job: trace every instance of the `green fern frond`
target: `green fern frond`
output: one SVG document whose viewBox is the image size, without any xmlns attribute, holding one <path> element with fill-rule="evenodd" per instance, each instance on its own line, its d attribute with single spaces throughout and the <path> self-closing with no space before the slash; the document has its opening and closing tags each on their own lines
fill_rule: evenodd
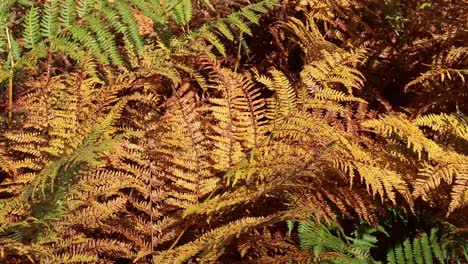
<svg viewBox="0 0 468 264">
<path fill-rule="evenodd" d="M 116 9 L 120 15 L 121 19 L 125 23 L 127 27 L 126 32 L 129 39 L 130 39 L 138 52 L 142 52 L 144 47 L 144 42 L 142 38 L 139 33 L 138 26 L 135 20 L 135 18 L 132 11 L 128 5 L 123 2 L 119 1 L 118 0 L 115 4 Z"/>
<path fill-rule="evenodd" d="M 375 247 L 377 241 L 376 237 L 370 234 L 365 234 L 361 236 L 353 237 L 344 236 L 342 228 L 338 225 L 329 225 L 321 223 L 317 221 L 307 220 L 308 221 L 299 222 L 298 232 L 301 248 L 309 250 L 313 255 L 312 259 L 319 263 L 362 263 L 376 263 L 370 255 L 370 250 Z"/>
<path fill-rule="evenodd" d="M 120 54 L 116 44 L 114 35 L 105 27 L 101 20 L 95 17 L 91 16 L 86 19 L 90 28 L 95 34 L 100 47 L 108 56 L 114 65 L 122 65 L 123 61 Z"/>
<path fill-rule="evenodd" d="M 100 62 L 104 64 L 109 64 L 109 61 L 106 55 L 100 47 L 98 42 L 96 42 L 90 33 L 87 29 L 77 25 L 74 25 L 70 27 L 68 31 L 71 36 L 73 40 L 80 43 L 91 51 L 92 55 Z"/>
<path fill-rule="evenodd" d="M 93 0 L 77 0 L 76 9 L 77 14 L 79 18 L 83 18 L 87 16 L 91 11 L 93 7 L 93 5 L 95 1 Z"/>
<path fill-rule="evenodd" d="M 408 238 L 402 243 L 390 248 L 387 252 L 387 260 L 389 263 L 402 264 L 412 263 L 417 264 L 427 264 L 436 263 L 435 260 L 440 261 L 437 263 L 448 263 L 452 261 L 456 261 L 453 263 L 461 263 L 459 257 L 462 252 L 458 251 L 457 247 L 462 246 L 466 243 L 466 239 L 461 239 L 455 242 L 449 233 L 439 237 L 437 228 L 432 228 L 429 234 L 425 232 L 421 233 L 420 237 L 412 239 Z"/>
<path fill-rule="evenodd" d="M 236 26 L 241 33 L 245 33 L 251 36 L 252 36 L 252 32 L 250 28 L 247 23 L 243 21 L 243 20 L 239 14 L 238 14 L 235 13 L 228 16 L 227 21 L 229 21 L 232 25 Z"/>
<path fill-rule="evenodd" d="M 226 24 L 226 23 L 221 20 L 221 21 L 216 22 L 213 27 L 218 31 L 226 38 L 231 41 L 235 40 L 234 39 L 234 36 L 231 30 Z"/>
<path fill-rule="evenodd" d="M 50 38 L 54 37 L 57 33 L 59 23 L 57 23 L 59 15 L 58 11 L 59 7 L 59 3 L 55 0 L 52 0 L 47 2 L 44 7 L 41 22 L 41 26 L 40 31 L 43 37 Z"/>
<path fill-rule="evenodd" d="M 28 10 L 25 16 L 23 24 L 24 29 L 23 34 L 23 38 L 25 41 L 25 47 L 28 48 L 33 48 L 39 41 L 41 37 L 39 29 L 40 29 L 40 17 L 38 8 L 34 7 L 32 7 L 32 8 Z"/>
<path fill-rule="evenodd" d="M 131 2 L 136 5 L 140 11 L 142 11 L 144 15 L 152 19 L 152 20 L 160 25 L 164 25 L 167 23 L 166 18 L 164 12 L 164 8 L 161 8 L 160 4 L 158 1 L 136 0 L 132 0 Z"/>
<path fill-rule="evenodd" d="M 207 28 L 209 27 L 204 27 L 200 29 L 199 33 L 199 37 L 203 38 L 204 39 L 209 43 L 215 47 L 221 55 L 226 56 L 226 50 L 224 45 L 218 37 Z"/>
<path fill-rule="evenodd" d="M 171 13 L 174 20 L 177 24 L 181 25 L 185 25 L 189 23 L 192 17 L 193 10 L 192 4 L 192 0 L 173 0 L 171 4 L 171 9 L 172 9 Z"/>
<path fill-rule="evenodd" d="M 76 17 L 76 8 L 75 1 L 73 0 L 66 0 L 61 3 L 59 20 L 62 28 L 67 28 L 71 26 L 75 21 Z"/>
<path fill-rule="evenodd" d="M 64 52 L 70 56 L 73 59 L 80 63 L 81 62 L 85 59 L 86 55 L 86 53 L 76 42 L 71 40 L 67 37 L 62 37 L 58 36 L 60 37 L 54 37 L 49 40 L 51 51 L 58 52 Z"/>
</svg>

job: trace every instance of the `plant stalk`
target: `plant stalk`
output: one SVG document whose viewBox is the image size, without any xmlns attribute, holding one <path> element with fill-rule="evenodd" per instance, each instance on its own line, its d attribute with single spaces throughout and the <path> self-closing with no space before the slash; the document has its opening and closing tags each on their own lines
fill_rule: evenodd
<svg viewBox="0 0 468 264">
<path fill-rule="evenodd" d="M 11 55 L 11 63 L 9 80 L 8 85 L 8 117 L 7 121 L 8 129 L 12 129 L 13 121 L 13 113 L 12 115 L 13 109 L 13 79 L 14 71 L 13 73 L 14 62 L 13 55 Z M 6 28 L 6 32 L 8 44 L 9 51 L 10 53 L 12 49 L 12 45 L 10 37 L 10 33 L 8 28 Z"/>
</svg>

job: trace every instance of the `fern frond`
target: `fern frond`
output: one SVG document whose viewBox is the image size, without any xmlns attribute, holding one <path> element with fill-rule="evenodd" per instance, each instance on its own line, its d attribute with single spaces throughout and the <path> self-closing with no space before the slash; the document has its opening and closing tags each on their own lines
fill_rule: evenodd
<svg viewBox="0 0 468 264">
<path fill-rule="evenodd" d="M 191 0 L 175 0 L 170 3 L 170 8 L 172 9 L 171 14 L 175 22 L 180 25 L 185 25 L 189 23 L 192 17 L 193 9 Z"/>
<path fill-rule="evenodd" d="M 236 236 L 238 236 L 242 233 L 247 231 L 251 228 L 266 224 L 273 220 L 278 216 L 271 216 L 267 217 L 247 217 L 227 224 L 221 227 L 211 230 L 193 242 L 188 243 L 171 250 L 165 251 L 161 253 L 153 259 L 153 263 L 169 262 L 174 263 L 183 263 L 191 257 L 201 253 L 200 257 L 202 261 L 213 255 L 219 257 L 219 255 L 223 250 L 223 245 Z M 211 260 L 215 262 L 216 258 Z"/>
<path fill-rule="evenodd" d="M 418 172 L 419 178 L 415 181 L 413 195 L 416 197 L 421 197 L 426 200 L 430 200 L 429 193 L 440 186 L 442 181 L 452 186 L 451 200 L 448 212 L 449 215 L 454 209 L 464 206 L 466 202 L 466 175 L 468 159 L 465 155 L 456 152 L 450 149 L 446 149 L 424 135 L 422 131 L 415 125 L 399 116 L 385 116 L 378 120 L 366 121 L 363 124 L 364 127 L 372 128 L 375 132 L 385 137 L 396 137 L 402 141 L 401 144 L 405 144 L 407 148 L 412 150 L 418 155 L 419 159 L 427 160 L 428 162 L 423 163 Z M 442 129 L 433 124 L 424 117 L 414 122 L 421 124 L 428 124 L 438 129 Z M 446 124 L 444 129 L 448 129 Z"/>
<path fill-rule="evenodd" d="M 338 50 L 334 52 L 323 52 L 324 59 L 312 62 L 306 65 L 302 71 L 301 74 L 302 79 L 312 94 L 319 84 L 319 88 L 328 89 L 336 87 L 336 84 L 340 84 L 346 89 L 349 94 L 352 94 L 354 89 L 359 90 L 364 85 L 363 75 L 357 70 L 353 66 L 359 63 L 363 56 L 363 52 L 350 53 Z"/>
<path fill-rule="evenodd" d="M 464 140 L 468 141 L 468 118 L 463 115 L 454 113 L 450 114 L 440 113 L 442 114 L 431 114 L 419 117 L 412 122 L 418 126 L 423 126 L 428 127 L 437 132 L 441 134 L 445 133 L 449 133 L 459 137 Z"/>
<path fill-rule="evenodd" d="M 387 252 L 387 259 L 389 263 L 404 264 L 408 263 L 423 264 L 435 263 L 435 259 L 441 263 L 446 263 L 458 259 L 461 252 L 457 252 L 457 247 L 462 245 L 467 242 L 464 238 L 458 241 L 453 241 L 450 234 L 439 236 L 437 228 L 432 228 L 429 234 L 425 232 L 421 233 L 419 237 L 412 239 L 409 238 L 394 247 L 389 248 Z M 460 264 L 460 261 L 455 262 Z"/>
<path fill-rule="evenodd" d="M 92 0 L 77 0 L 77 6 L 76 8 L 78 17 L 83 18 L 87 16 L 91 11 L 93 7 L 94 1 Z"/>
<path fill-rule="evenodd" d="M 219 180 L 211 176 L 211 167 L 209 164 L 208 140 L 201 130 L 202 126 L 200 112 L 197 108 L 197 97 L 194 92 L 189 90 L 189 85 L 180 88 L 168 102 L 173 109 L 162 118 L 166 123 L 167 132 L 160 139 L 162 143 L 158 152 L 165 155 L 166 162 L 161 161 L 161 166 L 169 166 L 167 176 L 169 181 L 176 186 L 170 193 L 171 198 L 167 198 L 167 203 L 179 207 L 184 208 L 190 205 L 199 203 L 201 198 L 215 189 Z M 182 151 L 184 155 L 176 154 Z"/>
<path fill-rule="evenodd" d="M 127 36 L 138 52 L 142 52 L 144 47 L 144 42 L 142 38 L 139 33 L 139 29 L 137 24 L 133 13 L 129 6 L 123 2 L 119 1 L 115 3 L 115 7 L 119 14 L 122 20 L 126 25 L 127 26 L 126 30 Z"/>
<path fill-rule="evenodd" d="M 297 107 L 297 100 L 296 93 L 287 77 L 281 72 L 277 70 L 273 70 L 269 73 L 272 75 L 272 79 L 266 76 L 260 76 L 257 80 L 268 88 L 274 91 L 276 99 L 275 101 L 270 101 L 269 108 L 269 112 L 267 112 L 267 117 L 273 120 L 279 120 L 283 117 L 286 117 L 295 111 Z"/>
<path fill-rule="evenodd" d="M 75 41 L 80 43 L 91 51 L 92 55 L 100 62 L 104 64 L 108 64 L 109 62 L 108 58 L 99 45 L 99 43 L 95 41 L 91 34 L 90 33 L 87 29 L 77 25 L 72 25 L 69 29 L 68 31 L 71 36 Z"/>
<path fill-rule="evenodd" d="M 62 28 L 67 28 L 71 26 L 75 21 L 76 15 L 76 8 L 75 1 L 73 0 L 66 0 L 61 3 L 61 4 L 59 20 Z"/>
<path fill-rule="evenodd" d="M 433 158 L 438 159 L 445 155 L 445 154 L 441 147 L 431 140 L 425 137 L 425 136 L 421 130 L 401 116 L 390 115 L 386 115 L 377 120 L 371 120 L 363 122 L 363 126 L 371 129 L 382 136 L 387 137 L 397 136 L 406 141 L 407 147 L 413 150 L 418 156 L 421 159 L 424 153 L 427 153 L 429 158 Z"/>
<path fill-rule="evenodd" d="M 292 33 L 294 37 L 295 42 L 301 47 L 305 54 L 305 63 L 308 64 L 314 61 L 318 61 L 324 58 L 327 53 L 331 54 L 339 48 L 330 42 L 326 41 L 317 26 L 312 17 L 306 14 L 306 21 L 305 23 L 300 20 L 296 18 L 290 18 L 289 21 L 283 24 L 284 28 Z M 322 52 L 315 52 L 319 50 Z"/>
<path fill-rule="evenodd" d="M 341 227 L 332 225 L 323 224 L 318 221 L 306 220 L 307 221 L 300 222 L 298 228 L 300 244 L 302 248 L 311 251 L 314 260 L 318 262 L 331 263 L 374 263 L 374 262 L 370 255 L 370 251 L 375 245 L 377 241 L 376 237 L 370 234 L 365 234 L 360 237 L 350 237 L 332 234 L 332 230 L 338 233 L 342 233 Z"/>
<path fill-rule="evenodd" d="M 100 47 L 108 56 L 114 65 L 122 65 L 123 61 L 119 52 L 112 33 L 102 24 L 102 21 L 95 17 L 91 16 L 86 19 L 90 28 L 95 34 Z"/>
<path fill-rule="evenodd" d="M 32 7 L 32 8 L 28 10 L 25 16 L 23 24 L 24 29 L 23 34 L 23 36 L 22 36 L 25 41 L 25 47 L 28 48 L 33 48 L 39 41 L 41 36 L 40 33 L 40 17 L 38 8 L 34 7 Z"/>
<path fill-rule="evenodd" d="M 224 45 L 221 41 L 215 34 L 210 31 L 208 27 L 204 27 L 200 29 L 199 33 L 199 37 L 203 38 L 204 39 L 209 43 L 215 47 L 221 55 L 226 56 L 226 50 Z"/>
<path fill-rule="evenodd" d="M 43 12 L 41 22 L 41 27 L 40 31 L 43 37 L 50 38 L 54 37 L 56 35 L 58 28 L 58 22 L 57 24 L 59 14 L 58 13 L 59 3 L 55 0 L 51 0 L 46 3 Z"/>
</svg>

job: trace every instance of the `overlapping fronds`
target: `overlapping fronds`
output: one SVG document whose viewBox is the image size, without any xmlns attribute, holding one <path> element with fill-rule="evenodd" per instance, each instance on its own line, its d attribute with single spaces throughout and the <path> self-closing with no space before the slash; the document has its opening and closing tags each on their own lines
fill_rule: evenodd
<svg viewBox="0 0 468 264">
<path fill-rule="evenodd" d="M 160 263 L 166 261 L 173 263 L 183 263 L 194 256 L 199 255 L 197 258 L 200 263 L 212 263 L 218 259 L 223 252 L 225 245 L 236 236 L 239 236 L 240 233 L 248 231 L 251 228 L 256 227 L 271 222 L 276 216 L 272 216 L 270 217 L 244 218 L 208 232 L 196 240 L 168 251 L 166 251 L 157 256 L 153 259 L 153 263 Z"/>
<path fill-rule="evenodd" d="M 23 29 L 20 36 L 10 35 L 8 40 L 0 37 L 2 41 L 10 43 L 9 55 L 16 53 L 16 67 L 27 66 L 35 66 L 36 61 L 47 56 L 47 52 L 59 52 L 75 60 L 83 60 L 85 51 L 90 51 L 93 56 L 100 64 L 120 66 L 128 66 L 129 58 L 141 55 L 146 45 L 154 40 L 170 43 L 174 37 L 180 37 L 187 51 L 193 48 L 188 42 L 194 43 L 193 38 L 203 39 L 217 48 L 222 55 L 226 55 L 224 45 L 219 36 L 225 37 L 229 40 L 234 40 L 234 35 L 241 37 L 242 33 L 251 34 L 250 23 L 258 24 L 260 15 L 272 9 L 278 0 L 265 0 L 247 5 L 225 18 L 198 25 L 196 29 L 187 31 L 183 36 L 174 35 L 171 28 L 177 28 L 167 19 L 171 16 L 175 24 L 184 27 L 191 21 L 193 12 L 193 0 L 183 0 L 158 2 L 145 0 L 120 1 L 112 2 L 100 0 L 96 1 L 89 1 L 85 0 L 75 1 L 71 0 L 61 1 L 54 0 L 38 6 L 22 7 L 26 9 L 23 21 Z M 2 4 L 1 15 L 3 22 L 16 19 L 15 12 L 8 12 L 13 8 L 18 8 L 16 1 L 9 3 Z M 9 23 L 5 23 L 2 27 L 2 32 L 13 26 Z M 12 44 L 18 46 L 17 52 L 13 52 Z M 21 45 L 17 43 L 21 36 Z"/>
<path fill-rule="evenodd" d="M 209 151 L 210 143 L 204 130 L 202 114 L 199 99 L 196 94 L 192 91 L 188 85 L 179 88 L 167 102 L 168 112 L 161 118 L 165 125 L 163 129 L 157 132 L 162 134 L 158 137 L 160 142 L 156 151 L 161 153 L 161 159 L 156 165 L 164 174 L 172 186 L 167 200 L 167 203 L 177 207 L 184 208 L 190 205 L 200 203 L 201 199 L 214 190 L 217 186 L 218 179 L 213 176 L 212 168 L 210 164 L 211 157 Z"/>
<path fill-rule="evenodd" d="M 412 88 L 417 85 L 421 85 L 428 89 L 435 89 L 430 86 L 435 86 L 439 85 L 445 81 L 450 81 L 456 79 L 460 79 L 462 84 L 466 83 L 465 82 L 465 77 L 468 73 L 467 65 L 463 62 L 465 61 L 468 55 L 468 47 L 451 47 L 446 53 L 439 56 L 435 58 L 429 70 L 410 82 L 405 86 L 405 90 Z"/>
<path fill-rule="evenodd" d="M 323 60 L 312 62 L 306 65 L 301 73 L 303 81 L 309 86 L 311 90 L 320 89 L 329 90 L 337 84 L 342 84 L 349 94 L 352 94 L 354 89 L 359 90 L 364 84 L 363 76 L 355 67 L 357 63 L 363 58 L 363 52 L 350 53 L 342 51 L 337 51 L 332 53 L 325 53 L 325 57 Z"/>
<path fill-rule="evenodd" d="M 80 180 L 80 176 L 89 171 L 102 166 L 98 156 L 104 152 L 111 150 L 117 141 L 115 137 L 104 136 L 121 113 L 123 101 L 111 110 L 108 115 L 98 120 L 97 124 L 82 140 L 73 152 L 50 162 L 33 178 L 31 183 L 26 186 L 21 194 L 8 200 L 3 200 L 0 207 L 2 239 L 14 239 L 17 243 L 6 242 L 7 257 L 18 255 L 22 256 L 31 254 L 30 259 L 34 261 L 51 258 L 56 259 L 66 259 L 62 252 L 64 245 L 57 245 L 57 235 L 65 239 L 66 235 L 62 233 L 60 222 L 73 202 L 65 198 L 72 190 L 72 186 Z M 67 257 L 90 261 L 96 260 L 96 255 L 89 255 L 90 249 L 82 248 L 84 250 L 76 249 L 76 255 Z M 69 239 L 76 241 L 67 245 L 70 249 L 74 247 L 86 247 L 88 240 L 75 236 Z M 35 253 L 22 252 L 22 248 L 38 249 Z M 101 241 L 101 246 L 106 247 L 108 243 Z M 112 208 L 110 203 L 105 206 Z M 110 240 L 110 244 L 115 243 Z"/>
<path fill-rule="evenodd" d="M 449 114 L 442 113 L 440 114 L 432 114 L 426 115 L 419 117 L 413 121 L 414 124 L 421 127 L 428 127 L 433 130 L 440 134 L 451 134 L 464 140 L 468 142 L 468 121 L 467 117 L 462 114 L 455 113 Z"/>
<path fill-rule="evenodd" d="M 300 222 L 298 228 L 298 232 L 301 248 L 307 250 L 311 251 L 312 255 L 309 261 L 311 263 L 363 263 L 375 263 L 370 254 L 370 250 L 376 246 L 377 238 L 370 232 L 354 237 L 345 236 L 341 227 L 339 226 L 331 226 L 315 221 L 310 220 L 308 221 Z"/>
<path fill-rule="evenodd" d="M 378 77 L 363 74 L 371 51 L 358 48 L 363 43 L 350 38 L 367 25 L 359 18 L 374 19 L 360 0 L 310 0 L 296 2 L 284 0 L 285 8 L 261 20 L 261 16 L 279 5 L 277 0 L 242 1 L 142 0 L 111 1 L 103 0 L 56 0 L 44 1 L 8 0 L 0 3 L 0 87 L 16 88 L 14 108 L 7 104 L 16 121 L 0 139 L 0 261 L 50 263 L 111 263 L 115 262 L 152 263 L 227 263 L 231 261 L 259 263 L 298 261 L 318 263 L 374 263 L 370 251 L 378 242 L 372 231 L 350 233 L 348 228 L 377 227 L 387 205 L 412 214 L 421 206 L 445 207 L 447 215 L 461 212 L 468 203 L 468 126 L 461 100 L 454 103 L 455 114 L 433 114 L 411 118 L 394 112 L 377 118 L 365 109 L 374 107 L 360 97 L 370 92 L 365 82 Z M 436 85 L 438 89 L 464 83 L 466 48 L 454 47 L 434 57 L 433 66 L 427 73 L 408 85 Z M 389 252 L 389 262 L 446 260 L 453 244 L 446 244 L 433 233 L 414 238 L 422 229 L 417 228 L 407 240 Z M 249 47 L 248 39 L 255 39 L 255 52 L 243 57 L 242 49 Z M 273 49 L 283 41 L 289 45 L 278 52 Z M 343 20 L 354 21 L 353 27 L 347 27 Z M 299 221 L 298 236 L 291 234 Z M 267 29 L 272 35 L 256 36 Z M 457 87 L 461 98 L 467 93 Z M 392 24 L 398 34 L 404 31 Z M 378 58 L 385 62 L 387 53 Z M 336 222 L 346 222 L 344 229 Z M 292 245 L 299 240 L 301 248 Z"/>
<path fill-rule="evenodd" d="M 436 228 L 431 228 L 430 233 L 422 232 L 419 237 L 412 239 L 408 239 L 392 248 L 391 247 L 387 253 L 387 260 L 389 264 L 421 263 L 445 263 L 449 262 L 456 263 L 463 263 L 468 260 L 468 254 L 466 246 L 467 242 L 466 239 L 459 237 L 455 238 L 452 234 L 448 233 L 441 236 Z"/>
<path fill-rule="evenodd" d="M 211 105 L 210 109 L 217 123 L 212 127 L 215 133 L 212 137 L 215 143 L 215 147 L 212 154 L 217 161 L 216 168 L 223 171 L 227 171 L 244 158 L 243 149 L 248 148 L 254 148 L 263 143 L 266 130 L 264 116 L 265 110 L 265 101 L 261 96 L 259 88 L 255 86 L 250 77 L 234 73 L 226 69 L 220 69 L 217 73 L 215 81 L 216 83 L 213 88 L 220 92 L 222 98 L 210 98 Z"/>
<path fill-rule="evenodd" d="M 339 47 L 328 41 L 324 37 L 314 20 L 314 18 L 306 14 L 306 21 L 304 22 L 296 18 L 290 18 L 289 21 L 283 24 L 283 27 L 287 30 L 291 32 L 295 41 L 302 49 L 305 54 L 304 59 L 306 64 L 316 61 L 320 61 L 320 60 L 325 58 L 327 54 L 332 54 L 334 51 L 341 50 Z"/>
<path fill-rule="evenodd" d="M 395 192 L 403 195 L 407 201 L 411 204 L 408 188 L 401 175 L 394 171 L 378 164 L 377 157 L 354 144 L 348 139 L 351 135 L 332 127 L 324 120 L 300 109 L 300 105 L 296 107 L 294 102 L 299 101 L 297 97 L 296 92 L 292 90 L 288 80 L 276 73 L 275 82 L 267 78 L 263 77 L 259 80 L 279 93 L 277 99 L 274 103 L 284 114 L 269 115 L 274 121 L 272 122 L 278 122 L 278 116 L 286 116 L 283 121 L 277 124 L 273 131 L 273 135 L 281 139 L 289 138 L 294 140 L 311 141 L 315 144 L 323 144 L 324 148 L 321 153 L 319 159 L 342 172 L 349 179 L 352 185 L 355 175 L 359 175 L 366 183 L 368 191 L 375 195 L 379 194 L 382 199 L 386 196 L 396 204 Z M 317 98 L 315 93 L 310 93 L 309 98 L 302 99 L 305 105 L 311 102 L 310 107 L 317 103 L 321 98 Z M 335 102 L 346 101 L 341 98 L 328 97 L 327 100 L 331 102 Z"/>
<path fill-rule="evenodd" d="M 452 187 L 450 196 L 451 196 L 447 214 L 449 214 L 456 209 L 466 205 L 467 179 L 468 157 L 465 155 L 438 143 L 428 138 L 417 125 L 433 127 L 435 131 L 445 132 L 444 130 L 449 131 L 453 134 L 458 135 L 465 125 L 464 119 L 454 119 L 464 122 L 459 126 L 451 126 L 448 119 L 449 115 L 431 115 L 417 119 L 414 124 L 401 116 L 387 115 L 378 119 L 364 122 L 363 126 L 371 129 L 375 132 L 386 138 L 392 138 L 396 140 L 390 145 L 400 145 L 405 147 L 417 155 L 417 158 L 423 161 L 419 163 L 417 180 L 414 185 L 414 197 L 421 197 L 426 200 L 431 200 L 430 194 L 431 190 L 438 188 L 444 182 Z"/>
<path fill-rule="evenodd" d="M 227 17 L 210 21 L 199 27 L 188 32 L 173 42 L 173 46 L 178 46 L 185 43 L 187 39 L 202 39 L 215 48 L 221 55 L 226 56 L 226 48 L 222 39 L 233 41 L 235 40 L 242 41 L 242 34 L 252 35 L 251 25 L 254 24 L 258 25 L 261 15 L 266 13 L 270 10 L 277 4 L 278 0 L 263 0 L 258 2 L 243 6 L 240 10 L 229 14 Z M 195 44 L 192 40 L 191 45 Z M 206 52 L 207 48 L 203 48 Z"/>
<path fill-rule="evenodd" d="M 459 109 L 466 109 L 466 103 L 468 96 L 466 88 L 466 77 L 468 74 L 468 66 L 467 61 L 468 55 L 468 51 L 467 47 L 449 46 L 446 51 L 442 51 L 434 57 L 431 65 L 425 65 L 428 70 L 424 72 L 406 84 L 404 88 L 405 92 L 410 92 L 423 95 L 430 93 L 436 93 L 440 95 L 435 98 L 432 98 L 425 103 L 417 113 L 422 115 L 432 109 L 436 111 L 443 111 L 448 112 L 459 111 Z"/>
<path fill-rule="evenodd" d="M 19 108 L 27 115 L 22 131 L 12 131 L 5 134 L 5 138 L 10 142 L 8 150 L 17 157 L 14 166 L 20 175 L 15 176 L 22 178 L 20 186 L 29 182 L 34 178 L 34 173 L 40 171 L 48 162 L 64 155 L 68 155 L 75 151 L 78 146 L 89 132 L 91 127 L 95 122 L 90 117 L 96 114 L 98 103 L 94 99 L 101 84 L 100 80 L 95 77 L 93 60 L 87 60 L 83 64 L 81 69 L 67 76 L 53 77 L 45 75 L 35 81 L 25 84 L 31 87 L 30 93 L 24 96 L 19 104 Z"/>
<path fill-rule="evenodd" d="M 314 19 L 323 23 L 324 28 L 327 38 L 337 40 L 341 42 L 346 46 L 358 46 L 360 39 L 355 37 L 359 32 L 357 29 L 359 25 L 361 30 L 371 30 L 371 27 L 364 21 L 362 14 L 373 15 L 373 12 L 369 10 L 369 8 L 364 1 L 354 0 L 304 0 L 299 2 L 298 6 L 296 8 L 306 13 Z M 348 27 L 351 23 L 356 27 Z M 353 36 L 353 38 L 349 38 L 349 36 Z"/>
</svg>

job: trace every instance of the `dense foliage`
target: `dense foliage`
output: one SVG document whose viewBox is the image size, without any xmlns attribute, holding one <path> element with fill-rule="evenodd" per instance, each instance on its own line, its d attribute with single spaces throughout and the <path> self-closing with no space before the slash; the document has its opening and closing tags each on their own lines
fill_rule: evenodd
<svg viewBox="0 0 468 264">
<path fill-rule="evenodd" d="M 300 0 L 223 1 L 213 0 L 7 0 L 0 2 L 0 88 L 3 108 L 0 144 L 0 263 L 461 263 L 468 262 L 468 90 L 464 79 L 468 73 L 467 20 L 468 3 L 463 0 Z"/>
</svg>

